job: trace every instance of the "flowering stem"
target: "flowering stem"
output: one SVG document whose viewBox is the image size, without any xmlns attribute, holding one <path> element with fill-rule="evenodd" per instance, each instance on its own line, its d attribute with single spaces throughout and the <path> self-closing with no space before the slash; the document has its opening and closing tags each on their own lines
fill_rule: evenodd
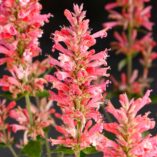
<svg viewBox="0 0 157 157">
<path fill-rule="evenodd" d="M 127 67 L 127 73 L 128 83 L 129 81 L 129 80 L 132 74 L 132 57 L 129 53 L 129 55 L 127 55 L 127 64 L 128 62 Z"/>
<path fill-rule="evenodd" d="M 31 110 L 31 104 L 29 94 L 26 94 L 25 97 L 26 103 L 26 107 L 29 115 L 30 121 L 31 126 L 33 122 Z"/>
<path fill-rule="evenodd" d="M 15 151 L 11 145 L 8 145 L 8 147 L 14 157 L 18 157 L 18 156 Z"/>
<path fill-rule="evenodd" d="M 75 157 L 80 157 L 80 150 L 76 150 L 75 153 Z"/>
<path fill-rule="evenodd" d="M 79 146 L 80 138 L 81 126 L 82 126 L 81 121 L 82 120 L 78 120 L 77 129 L 77 138 L 78 144 L 75 149 L 74 151 L 75 155 L 75 157 L 80 157 L 80 144 Z"/>
<path fill-rule="evenodd" d="M 133 1 L 131 0 L 129 0 L 129 2 L 128 6 L 129 4 L 128 11 L 130 15 L 130 21 L 128 27 L 128 44 L 130 48 L 130 51 L 133 45 L 133 41 L 134 42 L 132 38 L 133 28 L 133 20 L 132 22 L 133 18 L 133 14 L 134 14 L 133 10 L 133 6 L 132 5 Z M 128 52 L 127 59 L 127 64 L 128 62 L 127 67 L 127 72 L 128 84 L 130 79 L 130 78 L 132 74 L 132 52 Z"/>
<path fill-rule="evenodd" d="M 46 135 L 46 140 L 45 144 L 47 153 L 47 157 L 51 157 L 51 152 L 49 143 L 47 139 L 48 139 L 48 132 Z"/>
<path fill-rule="evenodd" d="M 144 67 L 143 78 L 146 80 L 148 76 L 149 67 L 148 69 L 148 67 Z"/>
<path fill-rule="evenodd" d="M 128 84 L 130 79 L 131 78 L 132 72 L 132 52 L 128 52 L 127 57 L 127 72 Z M 130 43 L 128 43 L 131 50 L 132 46 L 132 42 L 133 43 L 132 39 L 131 35 L 132 37 L 132 28 L 131 23 L 128 29 L 128 42 Z"/>
</svg>

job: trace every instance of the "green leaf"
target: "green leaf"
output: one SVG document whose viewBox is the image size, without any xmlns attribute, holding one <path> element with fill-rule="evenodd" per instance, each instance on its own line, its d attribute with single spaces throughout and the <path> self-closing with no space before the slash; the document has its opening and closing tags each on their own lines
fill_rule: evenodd
<svg viewBox="0 0 157 157">
<path fill-rule="evenodd" d="M 83 148 L 82 152 L 88 155 L 98 153 L 98 151 L 94 148 L 96 147 L 88 147 L 84 149 Z"/>
<path fill-rule="evenodd" d="M 86 157 L 86 155 L 82 150 L 80 153 L 80 157 Z"/>
<path fill-rule="evenodd" d="M 124 68 L 127 63 L 127 61 L 128 60 L 124 59 L 120 61 L 118 65 L 118 70 L 120 71 Z"/>
<path fill-rule="evenodd" d="M 65 154 L 69 155 L 74 154 L 74 151 L 72 149 L 61 146 L 59 147 L 58 147 L 54 150 L 50 151 L 53 153 L 62 153 L 63 152 Z"/>
<path fill-rule="evenodd" d="M 28 157 L 41 157 L 41 153 L 42 149 L 41 142 L 38 140 L 34 141 L 31 141 L 25 146 L 24 147 L 22 150 L 22 153 Z"/>
<path fill-rule="evenodd" d="M 36 93 L 36 97 L 37 96 L 41 98 L 45 97 L 49 97 L 49 92 L 46 90 L 42 91 L 40 91 Z"/>
<path fill-rule="evenodd" d="M 6 144 L 2 143 L 0 143 L 0 148 L 2 148 L 6 147 Z"/>
<path fill-rule="evenodd" d="M 151 96 L 152 104 L 157 104 L 157 95 L 153 95 Z"/>
</svg>

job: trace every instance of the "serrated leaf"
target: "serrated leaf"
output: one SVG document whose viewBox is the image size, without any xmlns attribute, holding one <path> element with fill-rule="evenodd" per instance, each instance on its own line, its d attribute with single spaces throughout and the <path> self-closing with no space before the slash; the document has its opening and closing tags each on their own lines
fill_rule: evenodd
<svg viewBox="0 0 157 157">
<path fill-rule="evenodd" d="M 98 151 L 94 148 L 96 147 L 88 147 L 84 149 L 83 148 L 82 152 L 88 155 L 98 153 Z"/>
<path fill-rule="evenodd" d="M 72 149 L 60 146 L 61 147 L 59 147 L 54 150 L 50 152 L 55 153 L 62 153 L 63 152 L 65 154 L 69 155 L 74 154 L 73 150 Z"/>
<path fill-rule="evenodd" d="M 120 61 L 118 65 L 118 70 L 120 71 L 124 68 L 127 63 L 127 61 L 128 60 L 124 59 Z"/>
<path fill-rule="evenodd" d="M 34 141 L 29 141 L 29 143 L 25 146 L 24 147 L 21 152 L 22 152 L 22 154 L 26 155 L 28 157 L 41 157 L 41 153 L 42 149 L 41 142 L 38 140 Z"/>
</svg>

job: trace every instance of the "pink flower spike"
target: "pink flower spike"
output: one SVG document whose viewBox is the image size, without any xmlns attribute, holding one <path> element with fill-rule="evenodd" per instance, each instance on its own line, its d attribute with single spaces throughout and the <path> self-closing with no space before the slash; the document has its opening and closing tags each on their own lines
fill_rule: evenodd
<svg viewBox="0 0 157 157">
<path fill-rule="evenodd" d="M 63 145 L 66 147 L 72 148 L 74 150 L 79 147 L 79 151 L 85 148 L 92 146 L 97 146 L 99 142 L 102 138 L 101 134 L 103 130 L 103 123 L 101 114 L 98 111 L 101 102 L 103 102 L 104 94 L 106 90 L 106 87 L 109 82 L 104 78 L 103 80 L 101 76 L 108 77 L 109 75 L 107 71 L 109 68 L 106 61 L 107 57 L 107 49 L 98 53 L 95 52 L 95 50 L 90 50 L 91 46 L 95 45 L 96 41 L 96 38 L 100 37 L 102 38 L 107 36 L 107 32 L 108 28 L 102 30 L 97 32 L 92 35 L 89 28 L 89 20 L 85 19 L 86 13 L 83 9 L 83 5 L 79 6 L 74 4 L 74 13 L 66 9 L 64 13 L 71 26 L 61 28 L 61 30 L 57 30 L 53 35 L 54 44 L 53 49 L 59 51 L 59 56 L 56 61 L 56 59 L 51 59 L 51 64 L 56 67 L 55 76 L 46 76 L 46 79 L 53 84 L 53 88 L 57 89 L 57 92 L 50 91 L 50 99 L 57 102 L 62 111 L 62 115 L 59 116 L 63 123 L 63 126 L 57 126 L 56 129 L 63 135 L 56 139 L 50 139 L 51 145 Z M 99 86 L 99 80 L 102 80 Z"/>
<path fill-rule="evenodd" d="M 144 96 L 143 98 L 138 98 L 137 100 L 133 100 L 133 98 L 130 102 L 126 94 L 124 94 L 120 95 L 119 99 L 121 106 L 121 108 L 117 109 L 113 107 L 114 106 L 110 103 L 109 103 L 106 109 L 111 114 L 115 117 L 117 121 L 115 122 L 108 123 L 104 124 L 104 129 L 109 132 L 113 133 L 116 137 L 116 141 L 113 141 L 114 144 L 109 146 L 109 144 L 103 145 L 105 146 L 99 145 L 98 149 L 104 152 L 104 157 L 107 153 L 111 154 L 108 156 L 120 156 L 124 157 L 129 155 L 130 156 L 136 156 L 145 157 L 146 153 L 149 157 L 155 157 L 157 154 L 157 145 L 155 144 L 153 148 L 153 141 L 154 137 L 151 137 L 151 134 L 147 135 L 148 136 L 143 136 L 143 133 L 147 131 L 148 132 L 149 130 L 154 128 L 155 124 L 155 122 L 151 119 L 148 116 L 149 112 L 144 115 L 137 115 L 137 112 L 142 108 L 148 103 L 150 102 L 150 98 L 149 97 L 151 90 L 148 90 Z M 110 143 L 110 140 L 107 140 L 106 143 Z M 128 150 L 127 152 L 125 151 Z"/>
</svg>

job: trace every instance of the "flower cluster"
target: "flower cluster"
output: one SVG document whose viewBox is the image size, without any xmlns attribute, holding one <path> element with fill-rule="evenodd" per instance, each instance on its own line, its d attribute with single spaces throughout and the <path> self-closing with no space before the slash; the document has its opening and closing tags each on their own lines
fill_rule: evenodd
<svg viewBox="0 0 157 157">
<path fill-rule="evenodd" d="M 150 93 L 149 89 L 144 96 L 143 98 L 137 98 L 139 99 L 129 101 L 127 95 L 125 94 L 121 94 L 120 97 L 119 101 L 121 105 L 121 109 L 116 109 L 110 102 L 106 108 L 107 112 L 108 112 L 114 116 L 116 120 L 116 122 L 106 123 L 104 125 L 104 129 L 109 132 L 113 133 L 116 137 L 116 141 L 110 141 L 105 140 L 105 144 L 104 141 L 100 142 L 100 146 L 97 148 L 104 152 L 104 156 L 107 157 L 118 157 L 116 156 L 124 157 L 128 156 L 143 157 L 150 156 L 148 157 L 153 157 L 157 156 L 157 136 L 153 137 L 149 134 L 150 135 L 146 134 L 149 130 L 154 128 L 155 124 L 155 123 L 152 119 L 148 118 L 149 112 L 144 115 L 139 115 L 138 112 L 145 106 L 151 102 L 149 97 Z"/>
<path fill-rule="evenodd" d="M 133 0 L 127 0 L 125 1 L 121 0 L 117 0 L 114 2 L 110 3 L 105 6 L 105 9 L 109 11 L 110 13 L 109 17 L 115 21 L 107 22 L 103 25 L 107 25 L 113 27 L 119 25 L 117 26 L 121 26 L 125 29 L 128 29 L 128 27 L 132 27 L 137 28 L 141 27 L 141 26 L 149 30 L 153 29 L 152 28 L 153 23 L 149 20 L 151 16 L 150 10 L 151 12 L 151 6 L 149 6 L 145 7 L 145 2 L 149 2 L 151 0 L 137 0 L 139 1 Z M 121 13 L 120 13 L 114 9 L 118 7 L 122 8 L 121 9 Z"/>
<path fill-rule="evenodd" d="M 157 57 L 156 53 L 152 51 L 156 45 L 155 41 L 153 41 L 151 33 L 153 24 L 150 20 L 151 14 L 151 6 L 147 5 L 145 8 L 145 3 L 150 1 L 149 0 L 143 1 L 145 0 L 127 0 L 125 1 L 121 0 L 117 0 L 114 2 L 110 3 L 105 6 L 105 8 L 109 13 L 109 17 L 112 21 L 104 23 L 104 26 L 109 26 L 113 27 L 118 26 L 121 28 L 119 32 L 114 32 L 114 38 L 117 40 L 111 43 L 112 47 L 117 53 L 121 53 L 125 55 L 125 59 L 120 62 L 119 65 L 119 70 L 121 70 L 121 67 L 127 66 L 127 74 L 122 74 L 121 78 L 125 77 L 125 81 L 120 82 L 116 80 L 115 81 L 114 75 L 112 78 L 115 88 L 121 92 L 126 92 L 130 94 L 138 94 L 142 95 L 145 89 L 145 88 L 149 87 L 150 79 L 148 78 L 149 70 L 152 64 L 153 60 L 157 58 Z M 135 56 L 139 55 L 137 54 L 141 54 L 142 58 L 141 57 L 140 62 L 143 67 L 143 72 L 142 76 L 140 76 L 136 75 L 136 79 L 134 73 L 138 70 L 133 70 L 132 62 Z M 139 88 L 132 88 L 132 84 L 133 84 Z M 130 79 L 130 78 L 135 78 L 131 80 Z"/>
<path fill-rule="evenodd" d="M 3 91 L 8 91 L 13 94 L 11 95 L 15 98 L 17 98 L 17 96 L 21 94 L 25 94 L 27 92 L 34 96 L 38 91 L 43 91 L 44 89 L 44 84 L 48 82 L 42 77 L 42 76 L 49 67 L 49 61 L 50 60 L 46 59 L 41 62 L 37 61 L 36 61 L 30 64 L 28 63 L 27 62 L 24 66 L 23 64 L 17 65 L 13 65 L 12 69 L 9 69 L 10 74 L 11 72 L 11 76 L 9 75 L 3 75 L 3 76 L 0 80 L 0 86 L 1 86 Z"/>
<path fill-rule="evenodd" d="M 41 63 L 38 61 L 33 63 L 33 57 L 37 57 L 41 51 L 39 44 L 38 38 L 42 36 L 42 31 L 40 27 L 43 26 L 44 22 L 48 22 L 48 18 L 51 16 L 50 14 L 46 15 L 41 15 L 40 12 L 42 7 L 37 0 L 29 0 L 25 1 L 21 0 L 3 0 L 0 4 L 0 52 L 2 56 L 0 60 L 0 65 L 6 63 L 7 69 L 10 73 L 10 75 L 5 75 L 0 80 L 0 85 L 4 91 L 8 91 L 13 94 L 14 97 L 17 97 L 18 94 L 22 94 L 26 92 L 31 92 L 32 94 L 39 90 L 43 90 L 43 84 L 47 81 L 40 77 L 45 71 L 49 66 L 46 60 Z"/>
<path fill-rule="evenodd" d="M 52 118 L 51 115 L 54 111 L 52 108 L 52 101 L 47 102 L 47 101 L 44 97 L 36 106 L 32 104 L 31 105 L 32 119 L 30 119 L 30 117 L 27 109 L 19 107 L 10 111 L 9 116 L 13 119 L 17 121 L 19 123 L 15 124 L 15 123 L 10 125 L 11 130 L 15 133 L 18 131 L 24 131 L 24 135 L 23 140 L 21 144 L 24 145 L 25 145 L 29 142 L 29 138 L 36 140 L 37 136 L 39 135 L 44 138 L 45 136 L 44 129 L 53 124 L 54 123 Z M 31 121 L 33 122 L 31 124 L 30 120 Z"/>
<path fill-rule="evenodd" d="M 57 138 L 59 139 L 51 139 L 52 144 L 61 144 L 67 147 L 70 147 L 74 150 L 75 154 L 81 150 L 92 145 L 96 146 L 97 142 L 97 138 L 102 131 L 103 127 L 102 117 L 98 110 L 99 110 L 100 104 L 103 103 L 105 95 L 106 87 L 109 82 L 104 79 L 101 79 L 102 76 L 107 77 L 110 75 L 107 72 L 108 69 L 106 61 L 107 55 L 107 50 L 96 53 L 94 49 L 88 50 L 92 46 L 96 44 L 96 38 L 101 37 L 101 38 L 106 37 L 106 29 L 104 29 L 91 35 L 89 28 L 89 20 L 85 19 L 84 20 L 86 11 L 82 11 L 83 6 L 74 5 L 74 12 L 70 12 L 69 10 L 65 10 L 64 14 L 70 23 L 70 27 L 63 27 L 60 31 L 56 31 L 53 35 L 54 45 L 53 50 L 59 50 L 59 55 L 58 59 L 51 58 L 50 62 L 52 66 L 56 67 L 56 72 L 55 70 L 54 76 L 50 75 L 47 75 L 47 80 L 53 84 L 53 88 L 57 89 L 57 93 L 52 91 L 50 92 L 50 96 L 53 101 L 57 101 L 62 111 L 62 115 L 61 119 L 63 120 L 64 124 L 63 126 L 56 126 L 56 129 L 64 135 Z M 66 47 L 62 45 L 63 43 Z"/>
<path fill-rule="evenodd" d="M 1 64 L 6 63 L 10 66 L 15 62 L 21 62 L 27 60 L 29 61 L 34 57 L 39 55 L 40 51 L 38 39 L 42 35 L 42 31 L 39 27 L 43 26 L 44 22 L 48 22 L 48 18 L 50 17 L 50 14 L 46 15 L 41 15 L 40 12 L 42 8 L 38 1 L 36 0 L 29 0 L 25 1 L 21 0 L 3 0 L 0 4 L 0 51 L 4 56 L 0 61 Z"/>
<path fill-rule="evenodd" d="M 5 121 L 8 119 L 8 118 L 11 110 L 15 107 L 16 103 L 15 102 L 11 102 L 7 105 L 6 106 L 6 101 L 4 100 L 2 101 L 0 101 L 0 143 L 3 144 L 11 144 L 13 142 L 13 138 L 11 136 L 11 125 Z"/>
</svg>

